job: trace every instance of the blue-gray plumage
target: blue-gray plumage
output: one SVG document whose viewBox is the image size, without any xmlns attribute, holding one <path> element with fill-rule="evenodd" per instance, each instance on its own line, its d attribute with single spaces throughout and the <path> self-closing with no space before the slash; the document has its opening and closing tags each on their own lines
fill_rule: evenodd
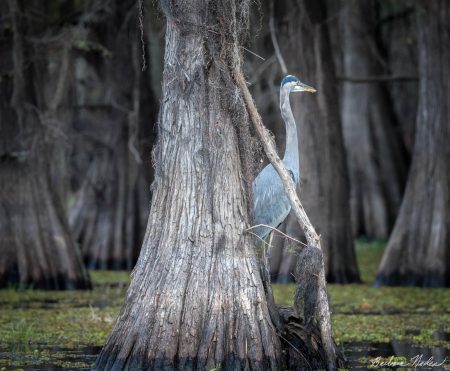
<svg viewBox="0 0 450 371">
<path fill-rule="evenodd" d="M 260 172 L 253 182 L 254 208 L 254 219 L 255 225 L 264 224 L 274 228 L 278 227 L 285 219 L 289 214 L 291 207 L 282 182 L 278 174 L 270 163 Z M 291 92 L 315 92 L 315 89 L 302 83 L 299 79 L 294 76 L 288 75 L 281 81 L 280 96 L 280 106 L 281 114 L 286 126 L 286 147 L 284 156 L 282 160 L 292 177 L 296 185 L 299 181 L 299 151 L 296 125 L 290 104 L 289 96 Z M 259 227 L 252 231 L 261 238 L 265 238 L 272 230 L 266 227 Z"/>
</svg>

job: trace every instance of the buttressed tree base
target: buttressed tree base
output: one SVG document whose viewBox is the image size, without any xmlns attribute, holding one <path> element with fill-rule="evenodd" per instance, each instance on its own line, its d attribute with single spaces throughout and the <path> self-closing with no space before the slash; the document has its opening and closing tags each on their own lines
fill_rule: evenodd
<svg viewBox="0 0 450 371">
<path fill-rule="evenodd" d="M 158 142 L 155 151 L 155 180 L 149 221 L 141 253 L 133 273 L 125 304 L 111 334 L 94 367 L 98 370 L 140 369 L 155 370 L 219 369 L 283 370 L 289 363 L 296 367 L 325 366 L 319 335 L 303 338 L 293 333 L 301 331 L 303 321 L 290 309 L 281 321 L 278 314 L 270 312 L 252 236 L 245 232 L 250 225 L 249 209 L 252 177 L 252 150 L 254 141 L 250 135 L 250 122 L 241 86 L 241 46 L 245 39 L 248 25 L 249 1 L 172 1 L 162 0 L 160 5 L 167 19 L 162 105 L 159 116 Z M 289 334 L 288 321 L 297 321 L 297 328 Z M 298 340 L 294 348 L 292 341 L 291 336 Z M 291 363 L 288 358 L 291 354 L 296 361 Z M 302 345 L 312 352 L 303 352 Z"/>
</svg>

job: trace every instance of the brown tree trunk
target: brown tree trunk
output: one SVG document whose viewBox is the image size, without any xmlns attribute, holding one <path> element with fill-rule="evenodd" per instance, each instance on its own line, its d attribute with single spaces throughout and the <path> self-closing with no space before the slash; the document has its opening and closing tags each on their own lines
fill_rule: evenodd
<svg viewBox="0 0 450 371">
<path fill-rule="evenodd" d="M 444 0 L 422 1 L 417 5 L 418 23 L 419 73 L 419 101 L 414 149 L 411 168 L 399 215 L 382 260 L 375 285 L 409 285 L 433 287 L 450 286 L 450 178 L 449 174 L 450 152 L 450 52 L 448 47 L 450 40 L 450 4 Z"/>
<path fill-rule="evenodd" d="M 315 87 L 318 92 L 314 95 L 305 95 L 301 97 L 302 103 L 295 103 L 295 96 L 291 98 L 298 129 L 300 157 L 300 180 L 299 191 L 306 210 L 321 237 L 327 280 L 338 283 L 359 282 L 359 274 L 356 261 L 350 222 L 348 175 L 342 136 L 337 85 L 327 23 L 327 13 L 324 1 L 299 1 L 284 6 L 284 21 L 281 25 L 279 39 L 287 39 L 282 48 L 287 65 L 294 67 L 289 72 L 297 75 L 302 81 Z M 279 279 L 283 281 L 289 277 L 294 265 L 293 254 L 288 252 L 291 241 L 285 240 L 285 253 L 278 273 Z M 286 222 L 286 234 L 301 239 L 302 233 L 292 212 Z"/>
<path fill-rule="evenodd" d="M 63 192 L 64 165 L 60 166 L 58 160 L 51 157 L 56 153 L 63 156 L 65 119 L 67 112 L 64 108 L 68 95 L 69 58 L 72 32 L 69 28 L 52 30 L 55 34 L 50 34 L 44 21 L 30 16 L 33 11 L 40 12 L 49 10 L 30 6 L 25 9 L 20 2 L 12 1 L 0 5 L 6 26 L 1 29 L 0 106 L 0 230 L 0 286 L 14 285 L 46 289 L 83 289 L 91 287 L 89 278 L 82 264 L 80 255 L 71 238 L 60 198 Z M 33 43 L 34 38 L 46 34 L 39 46 Z M 48 12 L 49 19 L 55 14 Z"/>
<path fill-rule="evenodd" d="M 342 122 L 350 176 L 351 194 L 351 209 L 353 232 L 375 238 L 387 238 L 393 225 L 401 201 L 407 169 L 407 159 L 401 137 L 395 128 L 396 118 L 383 83 L 376 82 L 356 83 L 349 81 L 343 81 Z M 376 18 L 376 2 L 372 1 L 353 1 L 346 4 L 342 18 L 342 42 L 344 46 L 343 61 L 343 75 L 350 77 L 363 77 L 383 74 L 383 68 L 380 64 L 380 57 L 374 33 Z"/>
<path fill-rule="evenodd" d="M 131 269 L 137 260 L 145 229 L 149 208 L 149 183 L 153 176 L 150 157 L 157 107 L 150 85 L 149 69 L 141 71 L 143 60 L 137 25 L 137 2 L 133 0 L 111 2 L 106 14 L 102 8 L 95 17 L 96 22 L 87 23 L 82 30 L 84 36 L 89 42 L 85 48 L 81 48 L 76 65 L 77 86 L 76 97 L 77 116 L 74 125 L 80 134 L 74 155 L 76 170 L 74 176 L 82 181 L 75 195 L 75 201 L 70 210 L 70 223 L 76 240 L 80 243 L 83 256 L 88 267 L 92 269 Z"/>
<path fill-rule="evenodd" d="M 281 345 L 269 315 L 258 263 L 252 244 L 252 237 L 244 232 L 248 225 L 247 200 L 245 196 L 251 184 L 251 173 L 239 157 L 248 158 L 243 142 L 248 146 L 249 122 L 240 93 L 233 80 L 233 72 L 240 67 L 240 39 L 246 27 L 248 2 L 205 2 L 198 0 L 187 3 L 179 1 L 162 1 L 161 6 L 167 18 L 165 62 L 162 105 L 160 113 L 159 136 L 155 159 L 156 169 L 153 198 L 147 231 L 140 257 L 134 271 L 126 302 L 111 335 L 97 360 L 95 369 L 253 369 L 281 369 Z"/>
</svg>

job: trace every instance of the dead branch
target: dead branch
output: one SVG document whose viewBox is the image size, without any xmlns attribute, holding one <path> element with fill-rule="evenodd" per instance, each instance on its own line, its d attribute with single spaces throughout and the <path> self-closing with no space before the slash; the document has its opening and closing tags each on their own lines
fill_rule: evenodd
<svg viewBox="0 0 450 371">
<path fill-rule="evenodd" d="M 306 237 L 308 245 L 317 248 L 322 254 L 320 239 L 309 219 L 296 193 L 295 185 L 292 179 L 277 153 L 275 147 L 273 140 L 268 131 L 263 124 L 252 97 L 249 91 L 244 77 L 240 71 L 235 71 L 235 78 L 236 82 L 242 92 L 244 100 L 251 120 L 256 132 L 262 143 L 266 156 L 279 175 L 284 187 L 292 208 L 303 231 Z M 326 286 L 324 266 L 322 261 L 319 279 L 319 289 L 317 307 L 317 315 L 319 323 L 322 343 L 327 357 L 327 369 L 332 370 L 336 370 L 336 351 L 332 335 L 330 315 Z"/>
<path fill-rule="evenodd" d="M 337 80 L 341 81 L 353 83 L 363 83 L 386 82 L 391 82 L 414 81 L 418 81 L 418 76 L 410 76 L 390 75 L 378 75 L 374 76 L 363 76 L 359 77 L 347 76 L 337 76 Z"/>
<path fill-rule="evenodd" d="M 266 61 L 266 59 L 258 54 L 249 49 L 242 46 L 241 47 L 242 49 L 246 51 L 255 56 L 264 61 Z"/>
<path fill-rule="evenodd" d="M 257 234 L 252 233 L 251 230 L 254 229 L 261 227 L 269 228 L 270 229 L 277 232 L 281 235 L 288 239 L 297 243 L 304 246 L 308 246 L 306 244 L 284 233 L 280 230 L 278 229 L 265 224 L 260 224 L 249 227 L 246 231 L 247 231 L 252 234 L 255 235 Z M 258 238 L 263 241 L 265 241 L 263 239 L 258 236 Z"/>
<path fill-rule="evenodd" d="M 276 57 L 275 54 L 265 60 L 256 70 L 252 76 L 252 77 L 249 83 L 250 86 L 254 85 L 258 80 L 261 74 L 268 68 L 276 61 Z"/>
<path fill-rule="evenodd" d="M 287 69 L 286 64 L 280 50 L 278 42 L 276 36 L 274 21 L 274 0 L 272 0 L 270 4 L 270 11 L 269 26 L 271 38 L 277 58 L 278 62 L 279 62 L 282 73 L 285 75 L 287 74 Z"/>
<path fill-rule="evenodd" d="M 66 92 L 66 84 L 68 76 L 69 68 L 69 58 L 71 45 L 72 43 L 73 35 L 70 35 L 68 39 L 64 44 L 62 54 L 62 58 L 59 72 L 54 94 L 49 103 L 49 109 L 52 113 L 59 107 Z"/>
<path fill-rule="evenodd" d="M 146 58 L 145 43 L 144 38 L 144 23 L 143 25 L 144 13 L 143 15 L 144 9 L 143 2 L 142 0 L 138 0 L 138 7 L 139 15 L 138 20 L 139 24 L 138 25 L 140 33 L 141 51 L 142 63 L 142 67 L 141 71 L 145 71 L 147 67 Z"/>
<path fill-rule="evenodd" d="M 11 23 L 13 34 L 13 63 L 14 67 L 13 76 L 13 91 L 11 101 L 12 106 L 14 107 L 19 116 L 19 125 L 22 125 L 22 111 L 25 87 L 25 80 L 23 74 L 23 66 L 24 62 L 23 49 L 23 36 L 19 29 L 19 25 L 20 23 L 18 6 L 16 1 L 10 0 L 8 3 L 11 16 Z"/>
</svg>

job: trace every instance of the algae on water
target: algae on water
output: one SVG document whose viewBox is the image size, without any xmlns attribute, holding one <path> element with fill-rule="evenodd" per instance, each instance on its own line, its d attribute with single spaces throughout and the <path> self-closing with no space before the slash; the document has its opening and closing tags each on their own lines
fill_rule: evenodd
<svg viewBox="0 0 450 371">
<path fill-rule="evenodd" d="M 61 367 L 79 368 L 91 366 L 100 348 L 105 342 L 120 311 L 130 279 L 129 272 L 95 271 L 90 273 L 94 283 L 94 290 L 90 291 L 49 292 L 28 290 L 18 291 L 11 288 L 0 290 L 0 367 L 24 367 L 28 365 L 44 365 L 49 364 Z M 393 340 L 404 341 L 427 347 L 434 346 L 450 349 L 448 337 L 435 335 L 439 333 L 450 334 L 450 289 L 431 289 L 392 287 L 373 288 L 372 283 L 385 245 L 380 242 L 357 241 L 357 257 L 364 284 L 338 285 L 332 284 L 328 285 L 335 341 L 341 345 L 357 342 L 387 343 Z M 286 305 L 292 305 L 295 286 L 275 284 L 273 289 L 276 303 Z"/>
</svg>

